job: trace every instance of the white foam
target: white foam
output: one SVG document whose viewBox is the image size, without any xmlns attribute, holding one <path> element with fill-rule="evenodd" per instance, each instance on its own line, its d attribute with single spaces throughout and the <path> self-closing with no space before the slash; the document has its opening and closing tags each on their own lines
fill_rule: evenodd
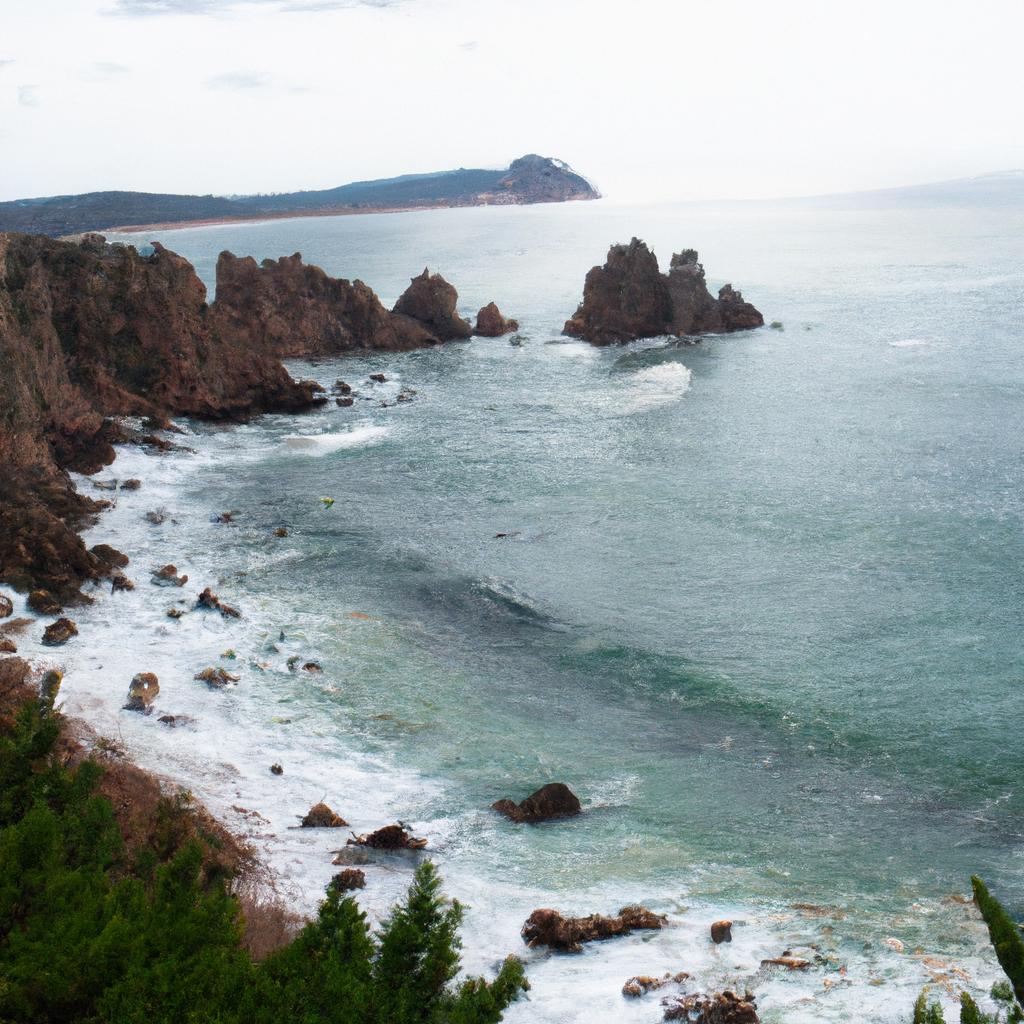
<svg viewBox="0 0 1024 1024">
<path fill-rule="evenodd" d="M 665 362 L 636 370 L 628 379 L 631 393 L 625 402 L 618 406 L 618 413 L 630 414 L 654 408 L 675 401 L 690 389 L 692 374 L 689 368 L 679 362 Z"/>
<path fill-rule="evenodd" d="M 889 342 L 890 347 L 903 348 L 924 347 L 933 345 L 934 343 L 925 339 L 913 338 Z"/>
<path fill-rule="evenodd" d="M 295 435 L 287 436 L 283 439 L 286 447 L 299 454 L 317 457 L 327 455 L 340 450 L 378 443 L 391 432 L 388 427 L 370 426 L 357 427 L 345 432 L 314 435 Z"/>
</svg>

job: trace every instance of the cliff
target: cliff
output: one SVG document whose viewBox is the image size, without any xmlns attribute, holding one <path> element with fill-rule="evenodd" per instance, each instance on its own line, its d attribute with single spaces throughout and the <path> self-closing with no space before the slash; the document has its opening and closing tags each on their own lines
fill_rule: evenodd
<svg viewBox="0 0 1024 1024">
<path fill-rule="evenodd" d="M 564 326 L 564 333 L 600 345 L 626 342 L 647 337 L 729 332 L 763 326 L 764 320 L 760 312 L 728 284 L 721 289 L 716 300 L 708 291 L 704 269 L 695 250 L 686 250 L 672 257 L 668 274 L 661 274 L 655 254 L 641 241 L 635 238 L 627 245 L 612 245 L 604 266 L 595 266 L 586 275 L 583 301 L 572 318 Z"/>
<path fill-rule="evenodd" d="M 55 236 L 127 226 L 369 211 L 499 204 L 527 204 L 600 198 L 597 190 L 561 160 L 530 154 L 513 161 L 505 170 L 465 169 L 356 182 L 329 189 L 278 194 L 229 197 L 114 191 L 16 200 L 0 204 L 0 231 L 34 232 Z"/>
</svg>

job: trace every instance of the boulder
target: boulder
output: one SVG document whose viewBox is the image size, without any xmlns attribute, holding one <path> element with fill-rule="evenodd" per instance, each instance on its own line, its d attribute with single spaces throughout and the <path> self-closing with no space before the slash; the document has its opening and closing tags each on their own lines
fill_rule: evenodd
<svg viewBox="0 0 1024 1024">
<path fill-rule="evenodd" d="M 421 275 L 412 279 L 410 284 L 393 308 L 393 313 L 413 319 L 424 326 L 441 341 L 468 339 L 472 334 L 472 328 L 468 320 L 459 317 L 456 311 L 458 296 L 456 289 L 439 274 L 431 274 L 426 267 Z"/>
<path fill-rule="evenodd" d="M 270 767 L 270 771 L 272 775 L 278 776 L 282 775 L 284 770 L 281 764 L 277 763 L 273 763 Z"/>
<path fill-rule="evenodd" d="M 332 828 L 343 827 L 348 824 L 341 816 L 337 814 L 324 802 L 319 802 L 313 806 L 301 820 L 301 828 Z"/>
<path fill-rule="evenodd" d="M 542 908 L 534 911 L 524 924 L 521 934 L 525 942 L 532 948 L 543 946 L 566 952 L 581 952 L 583 942 L 602 940 L 629 934 L 635 930 L 655 930 L 665 927 L 666 918 L 640 906 L 628 906 L 621 909 L 616 917 L 595 914 L 582 918 L 568 918 L 553 909 Z"/>
<path fill-rule="evenodd" d="M 187 582 L 189 577 L 184 574 L 179 576 L 176 566 L 172 564 L 168 564 L 152 571 L 152 584 L 159 586 L 169 586 L 182 587 Z"/>
<path fill-rule="evenodd" d="M 719 944 L 732 941 L 731 929 L 732 925 L 732 920 L 720 920 L 712 923 L 710 929 L 710 935 L 712 940 L 715 944 Z"/>
<path fill-rule="evenodd" d="M 27 601 L 29 608 L 41 615 L 58 615 L 63 611 L 63 607 L 53 594 L 44 589 L 38 589 L 30 592 Z"/>
<path fill-rule="evenodd" d="M 347 841 L 347 845 L 360 846 L 383 850 L 395 850 L 406 849 L 417 850 L 425 848 L 427 844 L 427 839 L 414 837 L 400 824 L 392 824 L 381 828 L 371 833 L 354 836 Z"/>
<path fill-rule="evenodd" d="M 328 885 L 328 891 L 338 891 L 345 892 L 365 888 L 366 882 L 365 873 L 359 868 L 346 868 L 334 876 Z"/>
<path fill-rule="evenodd" d="M 675 997 L 664 1001 L 665 1010 L 664 1020 L 671 1021 L 677 1020 L 691 1022 L 695 1024 L 758 1024 L 755 998 L 748 992 L 742 998 L 733 992 L 727 990 L 709 995 L 694 994 Z"/>
<path fill-rule="evenodd" d="M 0 653 L 11 654 L 17 653 L 17 646 L 12 640 L 5 636 L 0 638 Z"/>
<path fill-rule="evenodd" d="M 695 250 L 687 249 L 672 256 L 668 275 L 661 274 L 655 256 L 642 241 L 635 238 L 627 245 L 612 245 L 605 265 L 591 269 L 586 276 L 583 301 L 572 318 L 565 324 L 564 333 L 601 346 L 663 335 L 686 335 L 729 332 L 762 326 L 764 322 L 761 313 L 728 284 L 722 287 L 716 300 L 708 291 L 704 269 Z"/>
<path fill-rule="evenodd" d="M 5 595 L 0 594 L 0 618 L 7 618 L 13 615 L 14 607 L 12 600 Z"/>
<path fill-rule="evenodd" d="M 63 616 L 45 628 L 43 636 L 42 643 L 47 646 L 60 646 L 78 634 L 77 625 L 71 620 Z"/>
<path fill-rule="evenodd" d="M 492 301 L 478 311 L 474 331 L 474 335 L 482 337 L 499 337 L 517 331 L 519 326 L 518 321 L 505 319 L 496 304 Z"/>
<path fill-rule="evenodd" d="M 135 585 L 133 581 L 123 574 L 118 573 L 112 576 L 111 581 L 111 593 L 121 591 L 123 592 L 135 590 Z"/>
<path fill-rule="evenodd" d="M 622 994 L 627 997 L 638 998 L 648 993 L 665 987 L 671 984 L 680 984 L 691 977 L 687 972 L 679 972 L 675 974 L 667 973 L 661 977 L 645 976 L 634 976 L 625 982 L 622 989 Z"/>
<path fill-rule="evenodd" d="M 122 490 L 129 491 L 135 491 L 140 490 L 142 485 L 140 479 L 132 478 L 121 482 L 120 486 Z"/>
<path fill-rule="evenodd" d="M 274 530 L 274 536 L 280 538 L 285 538 L 289 536 L 289 530 L 285 527 L 279 527 Z"/>
<path fill-rule="evenodd" d="M 150 672 L 143 672 L 135 675 L 130 683 L 127 701 L 123 709 L 149 714 L 160 689 L 157 676 Z"/>
<path fill-rule="evenodd" d="M 209 610 L 215 610 L 220 612 L 223 617 L 228 618 L 241 618 L 241 613 L 235 608 L 227 604 L 221 602 L 217 595 L 213 592 L 211 588 L 207 587 L 202 591 L 197 600 L 196 607 Z"/>
<path fill-rule="evenodd" d="M 211 689 L 222 689 L 230 683 L 239 681 L 240 676 L 229 673 L 221 667 L 208 667 L 202 670 L 194 676 L 194 680 L 206 682 Z"/>
<path fill-rule="evenodd" d="M 144 519 L 153 525 L 162 525 L 169 517 L 168 513 L 163 509 L 147 511 L 144 515 Z"/>
<path fill-rule="evenodd" d="M 101 562 L 105 566 L 111 569 L 118 568 L 125 568 L 129 563 L 129 558 L 121 552 L 109 545 L 105 544 L 98 544 L 89 549 L 90 553 Z"/>
<path fill-rule="evenodd" d="M 516 805 L 511 799 L 502 799 L 491 805 L 493 809 L 516 822 L 536 823 L 552 819 L 577 815 L 582 811 L 579 799 L 565 784 L 556 782 L 545 785 Z"/>
</svg>

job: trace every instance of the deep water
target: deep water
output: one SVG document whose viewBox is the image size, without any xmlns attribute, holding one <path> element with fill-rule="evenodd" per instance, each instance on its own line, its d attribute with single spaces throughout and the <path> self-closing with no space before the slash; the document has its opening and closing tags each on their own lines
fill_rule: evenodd
<svg viewBox="0 0 1024 1024">
<path fill-rule="evenodd" d="M 534 958 L 532 996 L 511 1021 L 659 1020 L 657 1000 L 626 1006 L 617 992 L 629 974 L 688 969 L 709 986 L 752 977 L 761 957 L 815 944 L 833 963 L 801 977 L 755 976 L 765 1020 L 900 1020 L 930 977 L 983 990 L 995 975 L 977 922 L 957 898 L 979 872 L 1013 909 L 1024 909 L 1024 747 L 1020 744 L 1024 538 L 1024 276 L 1024 208 L 845 211 L 778 205 L 614 207 L 601 203 L 285 221 L 161 232 L 160 241 L 193 260 L 210 287 L 219 250 L 270 258 L 298 251 L 333 274 L 364 279 L 389 303 L 426 264 L 456 284 L 467 315 L 491 299 L 522 324 L 517 341 L 481 339 L 424 352 L 289 365 L 295 375 L 347 380 L 369 399 L 301 417 L 270 417 L 241 429 L 192 426 L 197 453 L 158 460 L 127 451 L 112 474 L 144 479 L 94 533 L 118 541 L 140 567 L 175 560 L 246 611 L 244 624 L 162 619 L 168 593 L 148 588 L 105 599 L 87 613 L 111 641 L 107 656 L 69 673 L 67 692 L 96 719 L 112 719 L 132 671 L 155 666 L 165 702 L 198 718 L 192 731 L 118 714 L 121 736 L 224 808 L 237 798 L 270 821 L 261 834 L 307 906 L 330 873 L 325 839 L 315 853 L 287 831 L 288 818 L 324 796 L 360 829 L 400 816 L 429 837 L 452 889 L 469 902 L 474 970 L 519 947 L 518 926 L 534 905 L 609 912 L 636 898 L 674 916 L 669 932 L 596 946 L 580 957 Z M 683 344 L 666 339 L 601 350 L 559 337 L 589 267 L 632 234 L 647 239 L 666 267 L 672 251 L 697 247 L 713 287 L 729 281 L 781 326 Z M 491 802 L 555 779 L 571 783 L 588 809 L 578 820 L 539 828 L 512 827 L 486 811 Z M 232 646 L 242 681 L 228 693 L 209 693 L 190 676 Z M 369 905 L 402 888 L 407 869 L 398 863 L 370 874 Z M 705 927 L 719 915 L 740 921 L 732 948 L 711 949 Z M 163 502 L 177 521 L 153 528 L 140 515 Z M 322 676 L 287 670 L 291 654 L 322 662 Z M 211 512 L 240 510 L 232 525 L 210 523 Z M 416 389 L 415 401 L 393 405 L 399 386 Z M 274 758 L 287 765 L 280 783 L 265 772 Z"/>
</svg>

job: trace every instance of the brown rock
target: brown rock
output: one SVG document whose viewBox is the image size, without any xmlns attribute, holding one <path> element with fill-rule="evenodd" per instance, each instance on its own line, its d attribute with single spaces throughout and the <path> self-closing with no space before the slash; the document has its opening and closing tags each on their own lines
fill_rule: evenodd
<svg viewBox="0 0 1024 1024">
<path fill-rule="evenodd" d="M 155 585 L 162 586 L 169 586 L 182 587 L 187 582 L 189 577 L 183 574 L 179 576 L 175 564 L 168 564 L 152 571 L 152 581 Z"/>
<path fill-rule="evenodd" d="M 122 574 L 116 574 L 111 579 L 111 592 L 124 591 L 130 591 L 134 590 L 135 586 L 134 582 L 126 576 Z"/>
<path fill-rule="evenodd" d="M 710 930 L 711 939 L 715 944 L 719 944 L 732 941 L 731 929 L 732 925 L 732 921 L 728 920 L 720 920 L 712 923 Z"/>
<path fill-rule="evenodd" d="M 61 646 L 78 633 L 77 625 L 71 620 L 63 616 L 45 628 L 42 641 L 45 646 Z"/>
<path fill-rule="evenodd" d="M 30 592 L 27 602 L 29 607 L 34 611 L 41 615 L 59 615 L 63 609 L 59 601 L 49 591 L 40 589 Z"/>
<path fill-rule="evenodd" d="M 784 954 L 779 957 L 763 959 L 761 962 L 761 967 L 769 967 L 773 966 L 782 967 L 790 971 L 807 970 L 811 965 L 809 960 L 799 957 L 795 957 Z"/>
<path fill-rule="evenodd" d="M 127 703 L 124 705 L 124 709 L 149 714 L 160 689 L 157 676 L 150 672 L 142 672 L 134 676 L 129 687 Z"/>
<path fill-rule="evenodd" d="M 665 1011 L 664 1020 L 669 1021 L 678 1020 L 690 1022 L 694 1024 L 758 1024 L 759 1019 L 754 998 L 748 991 L 742 998 L 729 990 L 710 995 L 686 995 L 664 1001 Z"/>
<path fill-rule="evenodd" d="M 283 527 L 279 527 L 274 530 L 274 536 L 280 538 L 284 538 L 289 536 L 288 528 Z"/>
<path fill-rule="evenodd" d="M 162 525 L 169 518 L 167 513 L 163 510 L 152 510 L 144 513 L 144 518 L 153 525 Z"/>
<path fill-rule="evenodd" d="M 13 615 L 14 607 L 12 600 L 5 595 L 0 595 L 0 618 L 6 618 Z"/>
<path fill-rule="evenodd" d="M 607 939 L 628 934 L 635 930 L 655 930 L 665 927 L 666 918 L 639 906 L 629 906 L 621 909 L 616 917 L 595 914 L 582 918 L 566 918 L 557 911 L 545 908 L 534 911 L 524 924 L 521 934 L 525 942 L 532 948 L 543 946 L 566 952 L 581 952 L 583 942 Z"/>
<path fill-rule="evenodd" d="M 121 552 L 109 545 L 105 544 L 98 544 L 89 549 L 89 552 L 105 566 L 111 569 L 116 568 L 125 568 L 129 563 L 129 558 Z"/>
<path fill-rule="evenodd" d="M 336 397 L 336 405 L 340 407 L 351 407 L 354 403 L 354 399 L 350 396 Z"/>
<path fill-rule="evenodd" d="M 208 667 L 202 670 L 194 676 L 194 679 L 205 682 L 210 688 L 219 689 L 228 685 L 228 683 L 239 681 L 240 676 L 229 673 L 221 667 Z"/>
<path fill-rule="evenodd" d="M 347 841 L 347 845 L 361 846 L 384 850 L 410 849 L 415 850 L 423 849 L 427 844 L 427 839 L 414 837 L 400 824 L 393 824 L 381 828 L 372 833 L 354 836 Z"/>
<path fill-rule="evenodd" d="M 552 819 L 577 815 L 581 812 L 581 805 L 577 796 L 564 783 L 549 783 L 536 791 L 518 804 L 507 798 L 498 801 L 491 805 L 493 809 L 516 822 L 536 823 Z"/>
<path fill-rule="evenodd" d="M 366 882 L 365 873 L 359 868 L 347 868 L 336 874 L 331 880 L 328 886 L 328 891 L 351 891 L 357 889 L 365 888 Z"/>
<path fill-rule="evenodd" d="M 207 587 L 202 592 L 197 600 L 196 607 L 206 609 L 219 611 L 224 618 L 237 618 L 241 617 L 241 613 L 233 607 L 221 602 L 211 588 Z"/>
<path fill-rule="evenodd" d="M 12 654 L 17 652 L 17 647 L 15 643 L 7 637 L 0 637 L 0 653 L 7 653 Z"/>
<path fill-rule="evenodd" d="M 687 972 L 679 972 L 675 974 L 667 973 L 661 977 L 643 976 L 635 976 L 629 979 L 623 985 L 622 992 L 624 996 L 635 998 L 641 997 L 651 991 L 657 990 L 671 984 L 679 984 L 691 977 Z"/>
<path fill-rule="evenodd" d="M 341 816 L 337 814 L 325 803 L 319 802 L 313 806 L 301 820 L 301 828 L 330 828 L 343 827 L 348 824 Z"/>
<path fill-rule="evenodd" d="M 122 490 L 131 491 L 138 491 L 141 487 L 141 482 L 139 479 L 131 478 L 121 482 L 120 486 Z"/>
<path fill-rule="evenodd" d="M 694 249 L 673 255 L 668 276 L 660 273 L 656 257 L 644 243 L 635 238 L 629 244 L 611 246 L 605 265 L 591 269 L 586 276 L 583 301 L 572 318 L 565 324 L 564 333 L 601 346 L 655 336 L 729 332 L 763 325 L 763 316 L 728 284 L 721 289 L 717 301 L 707 290 L 704 270 Z"/>
<path fill-rule="evenodd" d="M 474 335 L 482 337 L 499 337 L 518 330 L 519 324 L 515 319 L 509 320 L 504 318 L 494 301 L 478 310 L 474 331 Z"/>
<path fill-rule="evenodd" d="M 426 267 L 420 276 L 414 278 L 393 309 L 394 314 L 408 317 L 421 324 L 441 341 L 469 338 L 473 334 L 469 321 L 459 317 L 456 311 L 458 295 L 454 287 L 438 274 L 431 275 Z"/>
<path fill-rule="evenodd" d="M 270 772 L 275 775 L 279 776 L 283 774 L 283 767 L 279 763 L 275 763 L 270 766 Z"/>
<path fill-rule="evenodd" d="M 302 665 L 303 670 L 313 673 L 322 673 L 323 670 L 319 663 L 312 661 L 308 661 Z"/>
<path fill-rule="evenodd" d="M 174 619 L 180 619 L 185 613 L 183 609 L 177 608 L 168 609 L 166 613 L 167 617 Z"/>
<path fill-rule="evenodd" d="M 378 383 L 386 383 L 387 381 L 385 374 L 381 373 L 373 373 L 369 375 L 368 379 L 373 382 Z"/>
</svg>

